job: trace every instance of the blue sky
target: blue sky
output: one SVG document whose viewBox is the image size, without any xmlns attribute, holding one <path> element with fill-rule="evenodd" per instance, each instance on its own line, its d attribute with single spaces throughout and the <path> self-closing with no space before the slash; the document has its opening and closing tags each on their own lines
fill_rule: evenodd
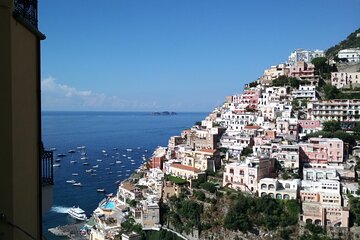
<svg viewBox="0 0 360 240">
<path fill-rule="evenodd" d="M 134 111 L 210 111 L 224 101 L 226 95 L 241 93 L 244 83 L 255 80 L 262 75 L 264 68 L 286 61 L 290 52 L 297 48 L 314 49 L 326 49 L 344 39 L 352 32 L 360 27 L 360 0 L 310 0 L 298 1 L 280 0 L 274 1 L 262 0 L 245 1 L 235 0 L 114 0 L 59 1 L 39 0 L 39 28 L 48 38 L 41 43 L 42 67 L 42 100 L 43 110 L 77 110 Z"/>
</svg>

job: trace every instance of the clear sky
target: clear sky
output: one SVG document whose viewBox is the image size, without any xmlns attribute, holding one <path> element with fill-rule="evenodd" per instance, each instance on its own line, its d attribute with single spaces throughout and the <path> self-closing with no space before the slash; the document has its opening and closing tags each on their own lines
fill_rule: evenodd
<svg viewBox="0 0 360 240">
<path fill-rule="evenodd" d="M 48 38 L 41 43 L 42 67 L 42 100 L 43 110 L 81 110 L 132 111 L 201 111 L 208 112 L 222 103 L 227 95 L 241 93 L 244 84 L 255 80 L 262 75 L 264 69 L 287 60 L 290 52 L 297 48 L 314 49 L 326 49 L 344 39 L 353 31 L 360 27 L 360 0 L 305 0 L 301 1 L 289 0 L 140 0 L 71 0 L 65 1 L 39 0 L 39 28 Z"/>
</svg>

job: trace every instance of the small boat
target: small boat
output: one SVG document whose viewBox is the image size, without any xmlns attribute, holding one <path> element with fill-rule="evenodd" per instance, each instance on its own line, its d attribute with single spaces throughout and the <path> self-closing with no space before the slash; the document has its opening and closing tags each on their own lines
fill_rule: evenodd
<svg viewBox="0 0 360 240">
<path fill-rule="evenodd" d="M 102 160 L 100 159 L 95 160 L 98 162 L 102 162 Z"/>
<path fill-rule="evenodd" d="M 86 156 L 88 154 L 86 152 L 82 152 L 80 153 L 82 156 Z"/>
<path fill-rule="evenodd" d="M 67 180 L 66 183 L 70 183 L 73 184 L 77 182 L 74 180 Z"/>
<path fill-rule="evenodd" d="M 120 153 L 118 152 L 115 153 L 116 155 L 120 155 Z"/>
<path fill-rule="evenodd" d="M 78 176 L 80 174 L 76 173 L 72 173 L 73 176 Z"/>
<path fill-rule="evenodd" d="M 86 149 L 86 146 L 78 146 L 77 149 Z"/>
<path fill-rule="evenodd" d="M 53 164 L 53 167 L 60 167 L 61 165 L 57 163 L 58 164 Z"/>
<path fill-rule="evenodd" d="M 114 165 L 116 163 L 110 163 L 110 165 Z"/>
<path fill-rule="evenodd" d="M 111 158 L 115 158 L 115 156 L 111 156 Z"/>
<path fill-rule="evenodd" d="M 147 153 L 149 151 L 145 149 L 144 152 Z"/>
<path fill-rule="evenodd" d="M 136 162 L 131 162 L 132 165 L 136 164 L 134 163 Z"/>
<path fill-rule="evenodd" d="M 115 151 L 119 149 L 115 147 L 111 149 Z"/>
<path fill-rule="evenodd" d="M 119 161 L 116 161 L 116 164 L 121 164 L 123 162 Z"/>
<path fill-rule="evenodd" d="M 89 169 L 85 170 L 85 172 L 90 173 L 92 172 L 92 169 Z"/>
<path fill-rule="evenodd" d="M 104 153 L 104 156 L 107 157 L 109 155 L 106 153 Z"/>
<path fill-rule="evenodd" d="M 91 176 L 96 176 L 97 174 L 96 173 L 92 173 Z"/>
<path fill-rule="evenodd" d="M 135 162 L 135 160 L 133 159 L 130 160 L 131 162 Z"/>
<path fill-rule="evenodd" d="M 84 210 L 80 209 L 82 208 L 76 207 L 75 206 L 71 208 L 68 211 L 68 213 L 71 217 L 81 221 L 83 221 L 87 220 L 86 214 L 85 214 Z"/>
<path fill-rule="evenodd" d="M 131 152 L 133 150 L 130 148 L 128 149 L 126 149 L 126 151 Z"/>
<path fill-rule="evenodd" d="M 137 147 L 137 149 L 141 149 L 141 147 Z"/>
<path fill-rule="evenodd" d="M 92 168 L 98 168 L 99 166 L 100 165 L 96 165 L 92 166 Z"/>
<path fill-rule="evenodd" d="M 77 161 L 73 160 L 71 161 L 69 162 L 71 163 L 77 163 Z"/>
<path fill-rule="evenodd" d="M 126 157 L 125 153 L 124 155 L 121 156 Z"/>
<path fill-rule="evenodd" d="M 127 169 L 129 170 L 126 170 L 126 172 L 130 172 L 132 170 Z"/>
<path fill-rule="evenodd" d="M 82 186 L 81 182 L 76 182 L 78 183 L 74 183 L 73 186 L 80 186 L 81 187 Z"/>
<path fill-rule="evenodd" d="M 62 159 L 59 158 L 55 159 L 55 162 L 60 162 L 61 160 Z"/>
<path fill-rule="evenodd" d="M 126 166 L 122 165 L 121 167 L 124 168 Z"/>
<path fill-rule="evenodd" d="M 56 157 L 65 157 L 66 155 L 67 154 L 60 153 L 56 155 L 58 156 Z"/>
<path fill-rule="evenodd" d="M 54 147 L 50 148 L 49 147 L 49 151 L 56 151 L 56 148 Z"/>
<path fill-rule="evenodd" d="M 88 165 L 90 164 L 86 162 L 84 163 L 82 164 L 84 165 Z"/>
<path fill-rule="evenodd" d="M 110 168 L 105 168 L 105 170 L 110 170 Z"/>
<path fill-rule="evenodd" d="M 79 159 L 83 160 L 87 160 L 89 158 L 84 156 Z"/>
<path fill-rule="evenodd" d="M 112 172 L 108 172 L 108 174 L 112 174 Z"/>
<path fill-rule="evenodd" d="M 102 153 L 106 153 L 106 150 L 102 150 Z"/>
<path fill-rule="evenodd" d="M 123 175 L 119 174 L 121 175 L 117 175 L 117 177 L 121 177 Z"/>
<path fill-rule="evenodd" d="M 77 151 L 72 149 L 71 149 L 67 152 L 70 153 L 75 153 Z"/>
<path fill-rule="evenodd" d="M 97 189 L 97 192 L 105 192 L 105 189 L 101 188 Z"/>
</svg>

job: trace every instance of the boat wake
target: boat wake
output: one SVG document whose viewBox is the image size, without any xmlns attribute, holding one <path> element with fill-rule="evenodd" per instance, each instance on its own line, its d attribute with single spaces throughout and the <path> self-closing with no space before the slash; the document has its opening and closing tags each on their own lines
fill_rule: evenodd
<svg viewBox="0 0 360 240">
<path fill-rule="evenodd" d="M 64 214 L 68 213 L 68 212 L 70 208 L 70 207 L 55 206 L 51 208 L 51 211 L 59 213 L 64 213 Z"/>
</svg>

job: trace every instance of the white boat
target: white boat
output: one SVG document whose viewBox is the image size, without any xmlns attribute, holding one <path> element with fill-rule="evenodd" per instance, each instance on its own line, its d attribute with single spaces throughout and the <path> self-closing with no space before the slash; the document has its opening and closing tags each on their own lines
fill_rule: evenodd
<svg viewBox="0 0 360 240">
<path fill-rule="evenodd" d="M 76 207 L 75 206 L 73 207 L 68 210 L 68 214 L 72 217 L 78 220 L 83 221 L 87 220 L 86 214 L 85 214 L 84 210 L 80 209 L 82 208 Z"/>
<path fill-rule="evenodd" d="M 86 146 L 78 146 L 77 149 L 86 149 Z"/>
<path fill-rule="evenodd" d="M 106 153 L 106 150 L 102 150 L 102 153 Z"/>
<path fill-rule="evenodd" d="M 125 153 L 124 155 L 121 156 L 126 157 Z"/>
<path fill-rule="evenodd" d="M 96 176 L 97 174 L 96 173 L 92 173 L 91 176 Z"/>
<path fill-rule="evenodd" d="M 97 189 L 97 192 L 105 192 L 105 189 L 101 188 Z"/>
<path fill-rule="evenodd" d="M 133 150 L 129 148 L 130 149 L 126 149 L 126 151 L 131 152 Z"/>
<path fill-rule="evenodd" d="M 69 162 L 71 163 L 77 163 L 77 161 L 73 160 L 71 161 Z"/>
<path fill-rule="evenodd" d="M 74 183 L 73 186 L 80 186 L 81 187 L 82 186 L 81 182 L 76 182 L 78 183 Z"/>
<path fill-rule="evenodd" d="M 105 170 L 110 170 L 110 168 L 105 168 Z"/>
<path fill-rule="evenodd" d="M 110 163 L 110 165 L 114 165 L 116 163 Z"/>
<path fill-rule="evenodd" d="M 101 159 L 97 159 L 97 162 L 102 162 L 102 160 Z"/>
<path fill-rule="evenodd" d="M 123 162 L 119 161 L 116 161 L 116 164 L 121 164 Z"/>
<path fill-rule="evenodd" d="M 48 150 L 50 151 L 56 151 L 56 149 L 57 148 L 53 147 Z"/>
<path fill-rule="evenodd" d="M 75 153 L 77 151 L 75 150 L 72 149 L 68 150 L 68 153 Z"/>
<path fill-rule="evenodd" d="M 82 160 L 87 160 L 89 158 L 85 156 L 80 158 Z"/>
<path fill-rule="evenodd" d="M 60 162 L 61 160 L 62 159 L 59 158 L 55 159 L 55 162 Z"/>
<path fill-rule="evenodd" d="M 76 173 L 72 173 L 73 176 L 78 176 L 80 174 Z"/>
<path fill-rule="evenodd" d="M 74 180 L 67 180 L 66 183 L 70 183 L 73 184 L 77 182 Z"/>
<path fill-rule="evenodd" d="M 96 165 L 92 166 L 92 168 L 98 168 L 99 166 L 100 165 Z"/>
<path fill-rule="evenodd" d="M 58 164 L 53 164 L 53 167 L 60 167 L 61 165 L 57 163 Z"/>
<path fill-rule="evenodd" d="M 82 164 L 84 165 L 88 165 L 90 164 L 86 162 L 84 163 Z"/>
<path fill-rule="evenodd" d="M 137 147 L 137 149 L 141 149 L 141 147 Z"/>
<path fill-rule="evenodd" d="M 134 163 L 136 162 L 131 162 L 132 165 L 136 164 Z"/>
<path fill-rule="evenodd" d="M 85 170 L 85 172 L 90 173 L 92 172 L 92 169 L 87 169 L 89 170 Z"/>
</svg>

